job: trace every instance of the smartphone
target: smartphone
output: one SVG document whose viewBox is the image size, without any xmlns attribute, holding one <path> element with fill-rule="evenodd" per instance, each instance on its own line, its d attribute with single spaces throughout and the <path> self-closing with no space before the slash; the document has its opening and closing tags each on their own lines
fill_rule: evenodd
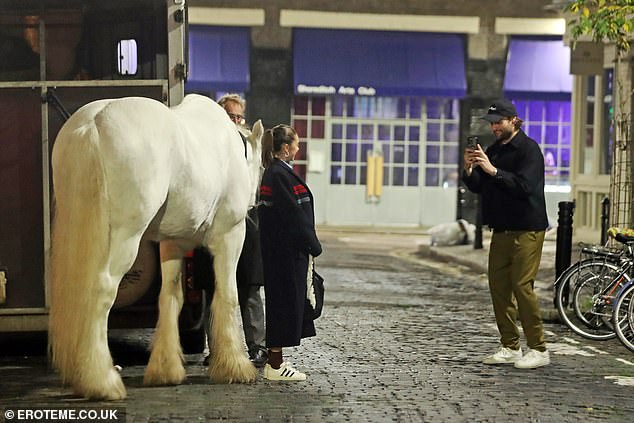
<svg viewBox="0 0 634 423">
<path fill-rule="evenodd" d="M 477 148 L 477 144 L 479 144 L 479 138 L 476 136 L 469 136 L 467 139 L 467 148 L 469 149 L 476 150 Z"/>
</svg>

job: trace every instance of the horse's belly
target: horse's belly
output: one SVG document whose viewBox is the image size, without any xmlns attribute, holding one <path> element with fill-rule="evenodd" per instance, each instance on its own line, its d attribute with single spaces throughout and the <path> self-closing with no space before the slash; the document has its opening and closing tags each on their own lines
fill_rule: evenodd
<svg viewBox="0 0 634 423">
<path fill-rule="evenodd" d="M 158 262 L 158 254 L 156 244 L 148 240 L 143 239 L 139 247 L 137 258 L 129 271 L 124 276 L 119 286 L 117 296 L 113 308 L 125 307 L 138 302 L 148 290 L 157 276 Z"/>
</svg>

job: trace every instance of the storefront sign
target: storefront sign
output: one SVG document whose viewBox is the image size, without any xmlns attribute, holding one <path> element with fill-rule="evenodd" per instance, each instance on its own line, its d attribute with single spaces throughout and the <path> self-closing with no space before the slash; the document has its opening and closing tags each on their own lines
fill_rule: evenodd
<svg viewBox="0 0 634 423">
<path fill-rule="evenodd" d="M 604 47 L 602 43 L 591 42 L 587 41 L 578 41 L 571 47 L 570 73 L 576 75 L 603 75 Z"/>
<path fill-rule="evenodd" d="M 324 95 L 331 94 L 369 96 L 375 96 L 376 92 L 375 88 L 371 87 L 360 86 L 358 87 L 340 86 L 336 88 L 332 85 L 324 85 L 314 86 L 302 84 L 298 84 L 295 91 L 299 94 L 320 94 Z"/>
</svg>

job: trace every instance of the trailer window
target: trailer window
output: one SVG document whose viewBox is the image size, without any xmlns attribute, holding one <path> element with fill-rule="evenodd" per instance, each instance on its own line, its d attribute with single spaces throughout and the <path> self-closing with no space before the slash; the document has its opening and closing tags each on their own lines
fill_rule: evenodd
<svg viewBox="0 0 634 423">
<path fill-rule="evenodd" d="M 137 44 L 135 39 L 127 39 L 118 41 L 117 52 L 118 55 L 117 60 L 118 73 L 121 75 L 135 75 L 137 72 Z"/>
</svg>

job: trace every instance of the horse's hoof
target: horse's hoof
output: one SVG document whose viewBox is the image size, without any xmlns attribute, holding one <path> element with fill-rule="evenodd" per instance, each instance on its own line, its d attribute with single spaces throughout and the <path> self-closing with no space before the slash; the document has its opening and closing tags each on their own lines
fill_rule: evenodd
<svg viewBox="0 0 634 423">
<path fill-rule="evenodd" d="M 127 393 L 125 387 L 118 372 L 113 367 L 111 371 L 109 371 L 105 379 L 101 380 L 103 383 L 97 384 L 75 383 L 73 386 L 74 393 L 87 399 L 92 400 L 104 400 L 109 401 L 126 399 Z"/>
<path fill-rule="evenodd" d="M 171 369 L 164 370 L 161 372 L 155 371 L 152 367 L 148 366 L 144 376 L 144 385 L 151 386 L 180 385 L 186 378 L 186 373 L 184 368 L 181 364 Z"/>
<path fill-rule="evenodd" d="M 257 375 L 257 369 L 250 361 L 245 358 L 232 366 L 222 366 L 218 363 L 214 363 L 209 366 L 208 375 L 214 382 L 230 384 L 231 383 L 250 383 L 255 382 Z"/>
</svg>

